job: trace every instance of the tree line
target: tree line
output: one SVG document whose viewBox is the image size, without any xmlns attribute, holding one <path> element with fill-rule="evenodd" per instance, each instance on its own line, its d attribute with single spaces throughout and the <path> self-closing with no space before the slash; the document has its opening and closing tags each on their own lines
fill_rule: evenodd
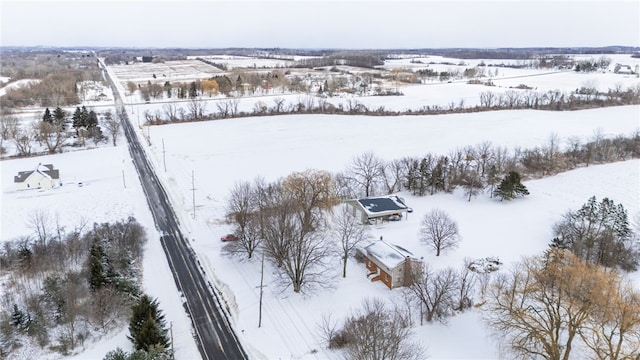
<svg viewBox="0 0 640 360">
<path fill-rule="evenodd" d="M 94 224 L 91 228 L 84 219 L 75 228 L 69 229 L 60 225 L 58 216 L 54 217 L 44 211 L 36 211 L 30 215 L 28 226 L 33 230 L 33 235 L 21 237 L 13 241 L 4 242 L 0 257 L 0 264 L 7 279 L 0 308 L 0 355 L 7 356 L 27 342 L 33 341 L 41 347 L 48 347 L 63 354 L 69 354 L 88 339 L 98 337 L 118 327 L 130 317 L 132 307 L 144 297 L 140 289 L 141 279 L 141 263 L 146 235 L 142 226 L 133 217 L 111 223 Z"/>
<path fill-rule="evenodd" d="M 382 106 L 371 108 L 354 98 L 348 98 L 345 102 L 335 105 L 330 103 L 326 94 L 330 94 L 332 82 L 317 86 L 319 93 L 302 93 L 295 102 L 287 103 L 280 97 L 276 97 L 271 105 L 261 101 L 256 102 L 251 111 L 239 111 L 237 107 L 241 97 L 235 96 L 217 100 L 215 109 L 205 114 L 206 103 L 201 95 L 184 97 L 190 99 L 186 110 L 170 103 L 161 110 L 149 115 L 148 123 L 155 125 L 177 122 L 197 121 L 260 116 L 270 116 L 286 114 L 328 114 L 384 116 L 425 115 L 435 115 L 457 113 L 470 113 L 508 109 L 513 110 L 529 109 L 555 111 L 567 111 L 640 104 L 640 86 L 623 89 L 619 86 L 602 93 L 591 85 L 585 85 L 571 92 L 553 90 L 542 92 L 527 90 L 510 89 L 504 92 L 482 91 L 479 96 L 480 104 L 468 107 L 462 99 L 458 102 L 452 101 L 445 105 L 425 105 L 416 109 L 398 110 L 391 110 Z M 224 82 L 218 79 L 216 83 L 221 93 Z M 229 111 L 229 104 L 236 104 L 235 111 Z M 197 108 L 200 112 L 193 112 Z"/>
</svg>

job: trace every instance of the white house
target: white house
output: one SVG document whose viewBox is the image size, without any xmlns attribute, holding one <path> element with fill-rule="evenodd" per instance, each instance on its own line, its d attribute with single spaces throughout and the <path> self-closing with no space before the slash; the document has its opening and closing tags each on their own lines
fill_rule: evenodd
<svg viewBox="0 0 640 360">
<path fill-rule="evenodd" d="M 43 165 L 39 163 L 35 170 L 25 171 L 19 172 L 17 176 L 14 176 L 14 182 L 16 185 L 18 190 L 37 189 L 51 189 L 61 185 L 59 174 L 59 170 L 55 169 L 52 164 Z"/>
<path fill-rule="evenodd" d="M 410 211 L 402 198 L 394 195 L 390 195 L 388 196 L 371 197 L 367 198 L 347 200 L 346 203 L 352 207 L 354 216 L 359 212 L 361 221 L 364 224 L 370 224 L 379 221 L 389 220 L 393 216 L 401 217 L 402 214 Z"/>
</svg>

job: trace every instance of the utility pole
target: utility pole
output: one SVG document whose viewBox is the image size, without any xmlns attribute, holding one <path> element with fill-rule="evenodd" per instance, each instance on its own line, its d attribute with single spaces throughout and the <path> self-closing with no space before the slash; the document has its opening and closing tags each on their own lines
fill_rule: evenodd
<svg viewBox="0 0 640 360">
<path fill-rule="evenodd" d="M 175 358 L 174 346 L 173 329 L 173 325 L 171 321 L 170 325 L 170 329 L 171 345 L 171 359 L 174 360 Z"/>
<path fill-rule="evenodd" d="M 122 173 L 123 183 L 125 190 L 127 187 L 126 188 L 125 174 L 124 168 L 125 162 L 125 161 L 123 158 L 123 166 Z"/>
<path fill-rule="evenodd" d="M 165 173 L 167 171 L 166 166 L 166 153 L 165 148 L 164 139 L 162 139 L 163 155 L 163 159 L 164 169 Z"/>
<path fill-rule="evenodd" d="M 192 192 L 193 210 L 193 217 L 195 220 L 195 193 L 196 187 L 195 189 L 194 175 L 194 171 L 192 170 Z"/>
<path fill-rule="evenodd" d="M 260 288 L 259 303 L 259 320 L 258 325 L 259 329 L 261 327 L 262 317 L 262 308 L 263 290 L 264 284 L 263 286 L 264 272 L 264 251 L 262 252 L 261 269 L 261 280 L 259 288 Z"/>
</svg>

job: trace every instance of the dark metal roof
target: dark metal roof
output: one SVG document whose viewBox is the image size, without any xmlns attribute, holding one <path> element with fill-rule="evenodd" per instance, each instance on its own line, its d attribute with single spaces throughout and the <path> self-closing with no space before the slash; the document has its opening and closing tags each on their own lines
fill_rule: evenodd
<svg viewBox="0 0 640 360">
<path fill-rule="evenodd" d="M 43 165 L 39 164 L 36 170 L 27 171 L 23 171 L 19 172 L 17 176 L 14 176 L 14 183 L 21 183 L 25 181 L 30 175 L 37 171 L 53 179 L 59 179 L 59 169 L 54 169 L 52 164 L 47 164 Z"/>
<path fill-rule="evenodd" d="M 370 213 L 377 213 L 389 211 L 407 211 L 407 206 L 396 196 L 386 196 L 384 197 L 368 198 L 362 199 L 358 199 L 358 201 L 362 206 L 365 209 Z"/>
</svg>

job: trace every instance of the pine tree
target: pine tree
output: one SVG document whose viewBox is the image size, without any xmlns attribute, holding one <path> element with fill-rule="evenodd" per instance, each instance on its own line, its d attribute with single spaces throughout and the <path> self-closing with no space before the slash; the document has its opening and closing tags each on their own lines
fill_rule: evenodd
<svg viewBox="0 0 640 360">
<path fill-rule="evenodd" d="M 76 131 L 77 132 L 80 127 L 84 126 L 84 121 L 82 112 L 80 108 L 76 106 L 76 109 L 73 114 L 72 117 L 72 126 Z"/>
<path fill-rule="evenodd" d="M 50 111 L 48 107 L 45 110 L 42 121 L 44 122 L 53 123 L 53 119 Z"/>
<path fill-rule="evenodd" d="M 95 241 L 91 248 L 89 258 L 89 282 L 91 290 L 95 292 L 103 287 L 107 282 L 105 275 L 105 271 L 103 263 L 104 262 L 105 254 L 102 246 L 99 241 Z"/>
<path fill-rule="evenodd" d="M 503 179 L 494 192 L 494 195 L 499 197 L 503 200 L 509 200 L 527 195 L 529 195 L 529 191 L 527 190 L 526 186 L 521 183 L 521 178 L 519 173 L 515 171 L 510 171 L 508 175 Z"/>
<path fill-rule="evenodd" d="M 62 126 L 62 130 L 66 129 L 66 125 L 65 121 L 66 115 L 67 115 L 65 111 L 58 106 L 54 111 L 52 117 L 53 115 L 53 121 L 55 125 Z"/>
<path fill-rule="evenodd" d="M 90 130 L 98 126 L 98 121 L 96 113 L 92 110 L 90 111 L 89 111 L 86 117 L 85 124 L 85 125 L 89 131 Z"/>
<path fill-rule="evenodd" d="M 132 315 L 129 326 L 130 335 L 128 337 L 133 343 L 136 350 L 143 350 L 147 351 L 153 348 L 160 347 L 167 350 L 169 342 L 164 316 L 159 309 L 157 301 L 152 299 L 144 293 L 139 299 L 137 303 L 132 306 Z"/>
<path fill-rule="evenodd" d="M 26 320 L 26 316 L 23 311 L 22 311 L 18 308 L 17 304 L 14 304 L 10 323 L 15 327 L 19 329 L 23 326 Z"/>
</svg>

